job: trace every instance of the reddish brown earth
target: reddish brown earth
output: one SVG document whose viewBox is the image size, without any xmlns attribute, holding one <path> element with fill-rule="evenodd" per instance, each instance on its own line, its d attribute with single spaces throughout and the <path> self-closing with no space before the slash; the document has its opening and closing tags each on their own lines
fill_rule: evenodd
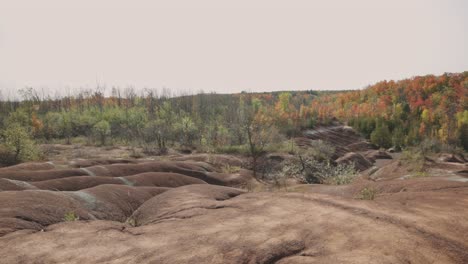
<svg viewBox="0 0 468 264">
<path fill-rule="evenodd" d="M 352 184 L 343 186 L 299 185 L 272 192 L 250 192 L 237 188 L 252 184 L 251 174 L 245 170 L 231 174 L 221 173 L 223 164 L 238 162 L 236 158 L 189 155 L 176 161 L 150 161 L 127 160 L 122 163 L 101 160 L 82 162 L 84 169 L 62 168 L 50 168 L 40 164 L 32 164 L 0 170 L 0 263 L 325 263 L 468 263 L 468 182 L 465 174 L 459 172 L 467 169 L 465 163 L 440 161 L 429 163 L 425 177 L 420 177 L 396 160 L 389 160 L 372 172 L 364 170 L 363 177 Z M 375 193 L 375 200 L 360 200 L 364 188 Z M 384 154 L 370 151 L 359 156 L 375 159 L 384 158 Z M 76 221 L 64 221 L 71 212 Z M 80 170 L 86 174 L 72 175 Z"/>
<path fill-rule="evenodd" d="M 311 141 L 321 140 L 330 144 L 335 148 L 334 158 L 336 163 L 354 163 L 357 170 L 362 171 L 371 168 L 376 159 L 393 159 L 390 155 L 384 151 L 375 150 L 376 147 L 368 142 L 358 133 L 350 127 L 337 124 L 330 126 L 318 127 L 314 129 L 305 131 L 302 137 L 296 138 L 297 145 L 304 147 L 311 147 Z"/>
</svg>

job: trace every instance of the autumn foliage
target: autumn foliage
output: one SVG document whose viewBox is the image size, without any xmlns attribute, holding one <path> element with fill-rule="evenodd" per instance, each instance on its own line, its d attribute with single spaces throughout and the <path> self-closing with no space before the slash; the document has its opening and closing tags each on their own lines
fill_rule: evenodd
<svg viewBox="0 0 468 264">
<path fill-rule="evenodd" d="M 305 91 L 226 94 L 205 93 L 190 95 L 175 95 L 167 90 L 160 91 L 148 89 L 138 92 L 131 87 L 124 89 L 113 88 L 108 94 L 102 87 L 91 90 L 85 90 L 69 96 L 55 98 L 38 96 L 35 90 L 31 88 L 22 90 L 23 101 L 14 101 L 0 97 L 0 126 L 5 127 L 14 123 L 24 127 L 36 141 L 45 142 L 57 139 L 69 144 L 74 137 L 88 138 L 88 144 L 139 144 L 146 147 L 151 146 L 163 150 L 176 144 L 189 148 L 199 148 L 203 150 L 214 151 L 231 147 L 246 146 L 253 154 L 261 153 L 265 146 L 282 138 L 291 138 L 299 136 L 303 130 L 339 122 L 352 126 L 378 146 L 402 148 L 411 145 L 416 145 L 428 138 L 452 145 L 468 148 L 468 72 L 437 76 L 429 75 L 397 81 L 382 81 L 361 90 L 345 91 Z"/>
</svg>

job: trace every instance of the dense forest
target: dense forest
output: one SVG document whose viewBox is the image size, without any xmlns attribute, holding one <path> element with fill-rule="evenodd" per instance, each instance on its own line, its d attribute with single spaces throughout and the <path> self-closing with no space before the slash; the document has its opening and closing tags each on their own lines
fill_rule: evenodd
<svg viewBox="0 0 468 264">
<path fill-rule="evenodd" d="M 319 116 L 332 116 L 347 122 L 366 136 L 374 143 L 382 147 L 389 147 L 394 146 L 399 148 L 418 144 L 425 139 L 432 139 L 444 143 L 463 147 L 468 150 L 468 72 L 454 74 L 446 74 L 439 76 L 430 75 L 398 81 L 383 81 L 362 90 L 319 97 L 312 102 L 311 110 L 318 109 Z"/>
<path fill-rule="evenodd" d="M 291 138 L 301 135 L 302 130 L 330 124 L 334 121 L 340 121 L 353 127 L 378 146 L 385 148 L 394 147 L 399 149 L 418 144 L 428 139 L 441 143 L 468 149 L 468 72 L 436 76 L 431 75 L 398 81 L 383 81 L 362 90 L 334 92 L 318 91 L 307 91 L 227 94 L 203 93 L 188 95 L 174 95 L 168 90 L 160 91 L 148 89 L 138 92 L 132 88 L 112 88 L 107 97 L 104 88 L 98 87 L 92 90 L 84 90 L 73 95 L 53 98 L 46 95 L 41 95 L 33 87 L 20 90 L 22 100 L 16 101 L 0 98 L 1 158 L 14 162 L 32 159 L 36 156 L 33 145 L 39 143 L 77 143 L 103 145 L 119 144 L 141 146 L 151 154 L 163 154 L 170 148 L 227 153 L 246 153 L 255 156 L 265 151 L 283 148 Z"/>
</svg>

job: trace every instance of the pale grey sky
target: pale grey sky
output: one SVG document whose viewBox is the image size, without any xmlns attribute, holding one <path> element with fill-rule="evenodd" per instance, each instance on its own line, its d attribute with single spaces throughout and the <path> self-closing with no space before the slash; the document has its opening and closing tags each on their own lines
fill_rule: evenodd
<svg viewBox="0 0 468 264">
<path fill-rule="evenodd" d="M 63 90 L 95 86 L 98 81 L 108 87 L 132 85 L 136 87 L 166 88 L 180 90 L 228 92 L 309 89 L 357 89 L 384 79 L 399 79 L 423 74 L 468 71 L 468 0 L 393 0 L 389 1 L 367 0 L 231 0 L 171 0 L 167 1 L 77 0 L 0 0 L 0 88 L 4 95 L 26 86 Z"/>
</svg>

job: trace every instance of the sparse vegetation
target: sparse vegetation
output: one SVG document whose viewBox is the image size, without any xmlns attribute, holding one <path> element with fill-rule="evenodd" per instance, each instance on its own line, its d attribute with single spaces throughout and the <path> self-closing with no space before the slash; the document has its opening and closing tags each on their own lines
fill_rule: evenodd
<svg viewBox="0 0 468 264">
<path fill-rule="evenodd" d="M 136 225 L 136 220 L 133 218 L 128 218 L 125 223 L 133 227 L 137 226 Z"/>
<path fill-rule="evenodd" d="M 359 194 L 358 198 L 364 200 L 374 200 L 376 196 L 377 192 L 377 190 L 371 187 L 366 187 L 360 191 Z"/>
<path fill-rule="evenodd" d="M 412 175 L 411 176 L 410 178 L 417 178 L 428 177 L 429 175 L 430 174 L 426 171 L 418 171 Z"/>
<path fill-rule="evenodd" d="M 64 216 L 63 220 L 66 222 L 77 221 L 79 220 L 79 216 L 78 215 L 77 216 L 75 212 L 71 211 L 72 212 L 67 212 Z"/>
<path fill-rule="evenodd" d="M 223 166 L 222 167 L 222 172 L 225 173 L 231 174 L 234 173 L 238 173 L 240 171 L 241 167 L 237 166 L 232 166 L 228 164 L 227 164 Z"/>
<path fill-rule="evenodd" d="M 0 149 L 0 163 L 4 164 L 9 165 L 15 164 L 21 162 L 34 160 L 39 157 L 39 151 L 27 130 L 23 127 L 15 123 L 11 123 L 1 132 L 0 137 L 1 142 Z"/>
<path fill-rule="evenodd" d="M 110 95 L 106 97 L 102 87 L 61 98 L 40 97 L 34 88 L 23 89 L 21 93 L 23 101 L 18 102 L 0 101 L 0 125 L 7 130 L 22 130 L 17 134 L 24 138 L 24 151 L 16 149 L 7 137 L 3 136 L 0 154 L 4 163 L 13 163 L 37 158 L 33 142 L 96 144 L 101 146 L 110 145 L 121 145 L 134 146 L 141 149 L 141 153 L 133 153 L 135 158 L 145 155 L 164 155 L 171 149 L 184 153 L 199 152 L 247 155 L 251 157 L 253 172 L 257 173 L 258 161 L 264 154 L 274 152 L 286 152 L 297 156 L 301 164 L 304 157 L 311 156 L 320 163 L 313 165 L 325 173 L 337 169 L 330 158 L 334 152 L 334 148 L 319 141 L 312 143 L 309 154 L 300 154 L 293 141 L 304 129 L 340 121 L 347 123 L 359 131 L 376 145 L 383 148 L 393 147 L 397 150 L 419 145 L 424 156 L 427 151 L 458 152 L 466 146 L 468 115 L 464 102 L 468 72 L 456 74 L 445 74 L 441 76 L 424 76 L 392 83 L 386 82 L 379 83 L 359 92 L 320 92 L 310 91 L 259 93 L 248 93 L 220 95 L 215 93 L 177 96 L 166 90 L 161 92 L 149 88 L 139 96 L 133 88 L 123 89 L 113 88 Z M 313 173 L 307 172 L 307 182 L 323 182 L 326 180 L 314 180 Z M 346 177 L 332 182 L 348 182 L 351 177 Z"/>
<path fill-rule="evenodd" d="M 415 148 L 411 148 L 403 151 L 402 155 L 401 155 L 400 159 L 404 164 L 408 166 L 409 170 L 413 171 L 416 173 L 420 173 L 425 172 L 425 156 L 422 151 L 419 150 Z"/>
<path fill-rule="evenodd" d="M 333 147 L 326 143 L 321 141 L 318 141 L 314 143 L 312 148 L 302 149 L 298 148 L 295 158 L 286 163 L 283 169 L 284 174 L 298 178 L 307 183 L 317 183 L 339 185 L 351 183 L 355 178 L 357 174 L 354 164 L 334 164 L 331 158 L 334 152 Z"/>
<path fill-rule="evenodd" d="M 111 133 L 111 129 L 110 125 L 107 121 L 103 120 L 101 121 L 100 121 L 94 125 L 92 130 L 96 137 L 99 139 L 100 145 L 104 146 L 106 144 L 106 140 L 107 138 Z"/>
</svg>

